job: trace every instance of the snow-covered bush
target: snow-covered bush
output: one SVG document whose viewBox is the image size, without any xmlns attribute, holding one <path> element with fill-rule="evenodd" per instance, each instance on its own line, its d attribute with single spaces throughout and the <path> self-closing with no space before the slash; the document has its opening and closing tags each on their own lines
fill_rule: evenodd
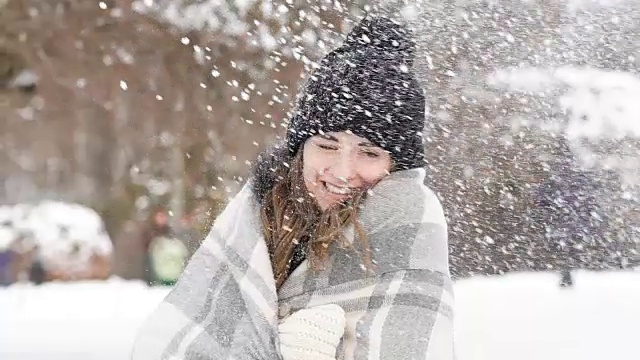
<svg viewBox="0 0 640 360">
<path fill-rule="evenodd" d="M 35 250 L 36 257 L 49 279 L 63 279 L 105 277 L 105 269 L 99 270 L 95 268 L 98 262 L 108 269 L 113 249 L 111 240 L 104 228 L 103 221 L 95 211 L 89 208 L 78 204 L 52 201 L 44 201 L 36 204 L 28 204 L 6 205 L 0 207 L 0 247 L 7 249 L 11 247 L 17 247 L 19 252 Z"/>
</svg>

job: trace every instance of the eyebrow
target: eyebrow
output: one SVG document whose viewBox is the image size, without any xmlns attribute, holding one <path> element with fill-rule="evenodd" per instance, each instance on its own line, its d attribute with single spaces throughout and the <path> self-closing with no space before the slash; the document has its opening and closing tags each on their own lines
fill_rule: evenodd
<svg viewBox="0 0 640 360">
<path fill-rule="evenodd" d="M 339 142 L 339 140 L 334 136 L 327 134 L 320 134 L 316 136 L 318 136 L 323 139 L 326 140 L 330 141 Z M 365 141 L 360 143 L 359 142 L 358 146 L 367 147 L 378 147 L 378 146 L 368 141 Z"/>
<path fill-rule="evenodd" d="M 331 135 L 327 134 L 318 134 L 317 136 L 326 140 L 338 142 L 340 141 L 335 137 Z"/>
</svg>

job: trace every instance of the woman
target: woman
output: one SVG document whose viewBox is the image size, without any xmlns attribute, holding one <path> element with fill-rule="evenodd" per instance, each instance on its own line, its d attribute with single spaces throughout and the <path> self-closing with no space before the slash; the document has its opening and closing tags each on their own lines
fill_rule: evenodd
<svg viewBox="0 0 640 360">
<path fill-rule="evenodd" d="M 446 225 L 441 206 L 434 193 L 424 186 L 423 131 L 426 101 L 411 70 L 414 48 L 408 29 L 386 18 L 364 19 L 348 36 L 343 46 L 326 55 L 305 86 L 288 127 L 285 143 L 259 156 L 250 181 L 219 216 L 213 229 L 187 267 L 180 281 L 144 327 L 134 349 L 134 359 L 453 359 L 452 292 L 448 268 Z"/>
</svg>

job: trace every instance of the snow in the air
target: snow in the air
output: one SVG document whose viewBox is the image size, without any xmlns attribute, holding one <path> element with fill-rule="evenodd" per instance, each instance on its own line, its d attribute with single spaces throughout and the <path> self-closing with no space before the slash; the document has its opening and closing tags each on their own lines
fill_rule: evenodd
<svg viewBox="0 0 640 360">
<path fill-rule="evenodd" d="M 521 13 L 505 22 L 510 13 L 490 6 L 475 8 L 472 4 L 500 2 L 455 1 L 459 9 L 420 27 L 420 41 L 431 42 L 420 58 L 428 62 L 426 89 L 437 91 L 429 95 L 431 109 L 442 119 L 461 119 L 443 110 L 446 106 L 433 99 L 455 103 L 468 92 L 478 91 L 472 84 L 482 81 L 482 98 L 489 89 L 544 99 L 550 114 L 539 126 L 555 126 L 558 133 L 570 139 L 574 148 L 584 139 L 593 142 L 640 138 L 640 80 L 635 59 L 627 61 L 621 54 L 636 47 L 633 15 L 622 12 L 632 0 L 567 0 L 567 11 L 560 13 L 556 44 L 517 62 L 518 52 L 510 49 L 524 49 L 545 41 L 533 33 L 549 34 L 538 24 L 527 24 Z M 458 360 L 591 360 L 640 358 L 639 330 L 640 324 L 640 270 L 596 272 L 575 271 L 573 288 L 560 288 L 558 273 L 514 273 L 493 277 L 477 275 L 455 282 L 456 351 Z M 128 281 L 113 277 L 107 281 L 57 282 L 38 285 L 19 283 L 0 290 L 0 360 L 127 360 L 138 328 L 169 291 L 166 287 L 149 287 L 141 281 Z M 318 13 L 259 0 L 136 0 L 133 6 L 138 13 L 153 15 L 176 28 L 181 44 L 192 46 L 196 59 L 218 83 L 196 82 L 205 90 L 224 83 L 242 90 L 241 71 L 235 79 L 214 61 L 231 61 L 233 67 L 246 59 L 211 58 L 211 50 L 187 34 L 191 32 L 222 36 L 226 45 L 254 47 L 291 56 L 309 66 L 308 54 L 326 52 L 327 32 Z M 24 232 L 32 234 L 44 261 L 85 267 L 91 254 L 111 254 L 112 244 L 97 213 L 81 205 L 49 201 L 33 205 L 0 206 L 0 251 L 6 249 Z M 594 160 L 624 173 L 626 183 L 638 185 L 639 153 L 611 152 L 606 164 L 603 156 Z M 150 196 L 171 195 L 175 179 L 155 178 L 135 166 L 131 178 L 142 178 Z M 401 9 L 407 19 L 416 23 L 426 18 L 421 12 L 439 14 L 450 2 L 442 1 L 425 8 L 410 6 Z M 250 86 L 228 100 L 249 102 L 259 98 L 254 90 L 264 72 L 253 72 Z M 9 84 L 12 88 L 42 81 L 34 72 L 25 70 Z M 137 53 L 118 47 L 115 55 L 123 64 L 136 64 Z M 181 142 L 170 130 L 156 136 L 163 147 Z M 134 95 L 135 81 L 116 79 L 125 97 Z M 472 201 L 464 193 L 451 195 L 465 212 Z M 291 18 L 306 25 L 298 36 L 285 26 Z M 5 183 L 22 190 L 29 183 L 14 175 Z M 498 39 L 485 53 L 473 51 L 487 39 Z M 24 119 L 34 119 L 36 106 L 18 110 Z M 484 65 L 482 76 L 465 76 L 466 69 Z M 247 22 L 249 12 L 258 3 L 261 19 Z M 225 161 L 220 155 L 221 168 L 237 166 L 235 155 Z M 35 160 L 16 156 L 15 162 L 28 169 Z M 614 28 L 621 34 L 616 45 L 606 38 Z M 611 56 L 610 63 L 593 58 L 598 50 Z M 197 103 L 218 118 L 218 109 L 207 103 Z M 271 70 L 276 62 L 264 58 L 257 63 Z M 638 197 L 638 191 L 626 190 L 623 197 L 630 200 Z M 149 198 L 141 197 L 135 202 L 142 209 L 149 203 Z M 281 86 L 277 86 L 272 99 L 279 104 Z M 621 11 L 600 9 L 604 5 L 620 6 Z M 457 54 L 460 64 L 444 65 Z M 157 95 L 156 100 L 173 100 L 170 95 Z M 521 6 L 526 10 L 535 2 L 524 0 Z M 87 80 L 71 81 L 84 89 Z M 472 238 L 476 234 L 466 233 L 457 238 Z M 455 168 L 463 162 L 438 166 Z M 213 140 L 214 153 L 222 152 Z M 487 250 L 494 241 L 487 235 Z M 132 115 L 128 123 L 133 125 L 138 119 Z M 106 3 L 98 4 L 103 11 L 109 8 Z M 603 191 L 601 198 L 614 197 Z M 579 149 L 583 159 L 588 150 Z M 142 146 L 149 153 L 156 148 Z M 567 53 L 567 61 L 557 61 Z M 245 120 L 249 124 L 262 119 Z M 210 138 L 219 136 L 212 130 Z"/>
<path fill-rule="evenodd" d="M 562 108 L 570 114 L 566 135 L 571 139 L 580 138 L 622 138 L 626 136 L 640 137 L 640 122 L 637 117 L 640 112 L 640 77 L 631 73 L 601 69 L 565 66 L 557 68 L 546 69 L 536 68 L 523 68 L 498 71 L 490 77 L 488 83 L 504 87 L 510 90 L 526 92 L 540 92 L 558 89 L 566 89 L 560 96 L 558 101 Z"/>
</svg>

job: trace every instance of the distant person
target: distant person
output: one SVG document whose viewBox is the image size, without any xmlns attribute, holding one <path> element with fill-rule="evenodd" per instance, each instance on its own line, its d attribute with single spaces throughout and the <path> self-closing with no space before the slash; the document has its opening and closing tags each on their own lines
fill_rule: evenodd
<svg viewBox="0 0 640 360">
<path fill-rule="evenodd" d="M 180 238 L 180 234 L 172 229 L 167 211 L 161 209 L 156 211 L 153 217 L 152 223 L 143 236 L 145 250 L 145 279 L 149 285 L 172 285 L 176 283 L 184 268 L 190 256 L 189 250 L 186 243 L 189 240 Z"/>
<path fill-rule="evenodd" d="M 545 236 L 550 254 L 561 273 L 560 287 L 573 287 L 572 270 L 585 266 L 587 261 L 586 254 L 590 245 L 595 243 L 602 235 L 602 226 L 597 197 L 598 186 L 588 173 L 579 169 L 577 164 L 566 143 L 562 141 L 554 157 L 549 163 L 548 176 L 539 186 L 536 192 L 536 202 L 538 216 L 545 226 Z"/>
<path fill-rule="evenodd" d="M 7 286 L 12 284 L 16 279 L 14 268 L 14 264 L 18 258 L 15 250 L 16 242 L 18 237 L 15 230 L 12 227 L 12 222 L 4 222 L 0 224 L 0 286 Z"/>
</svg>

